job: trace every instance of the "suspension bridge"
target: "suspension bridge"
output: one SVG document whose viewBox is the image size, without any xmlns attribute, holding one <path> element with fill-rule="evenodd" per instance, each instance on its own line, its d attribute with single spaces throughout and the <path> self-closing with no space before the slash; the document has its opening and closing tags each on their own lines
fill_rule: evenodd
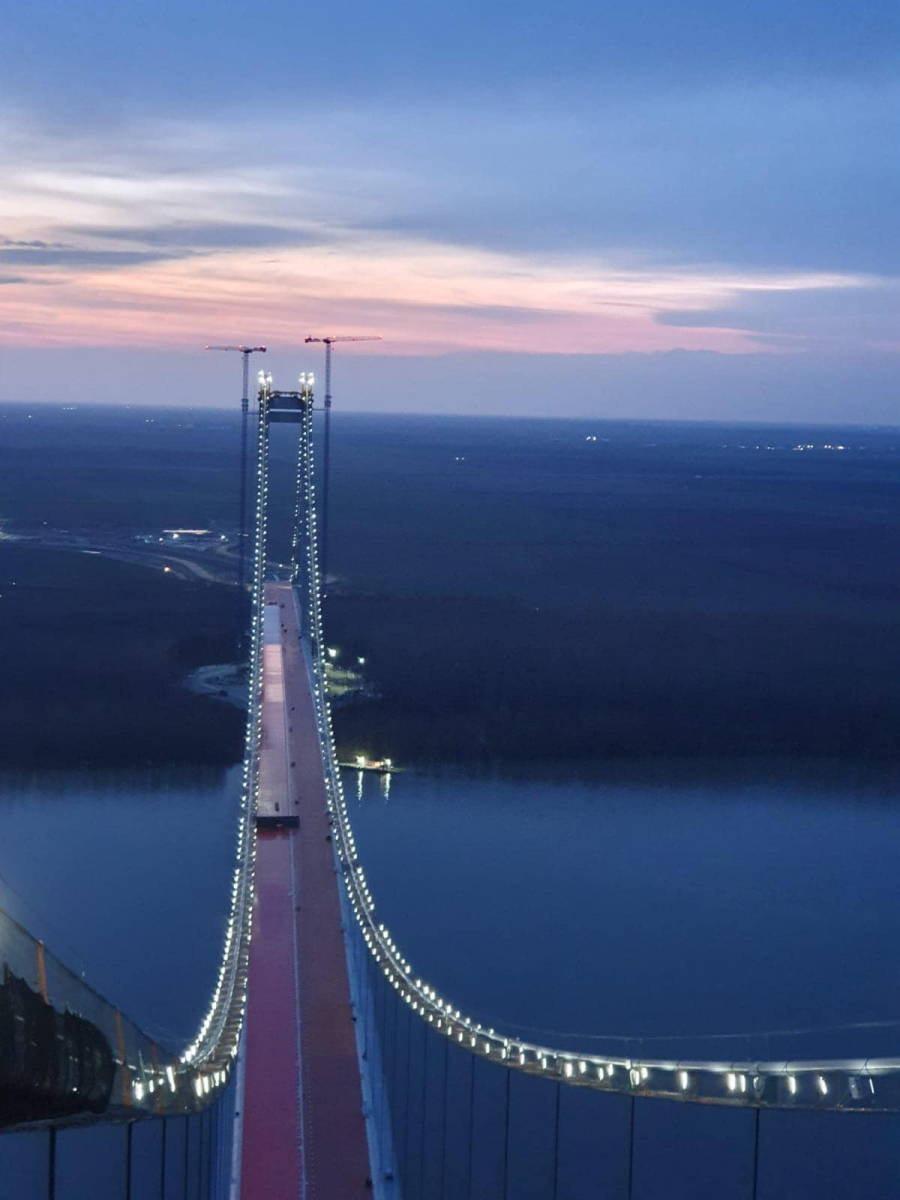
<svg viewBox="0 0 900 1200">
<path fill-rule="evenodd" d="M 0 912 L 0 1125 L 8 1133 L 28 1131 L 36 1165 L 31 1192 L 0 1177 L 0 1197 L 91 1195 L 190 1200 L 333 1200 L 373 1194 L 386 1200 L 453 1200 L 472 1197 L 555 1200 L 689 1194 L 672 1174 L 662 1189 L 679 1129 L 695 1140 L 693 1172 L 715 1143 L 715 1190 L 692 1193 L 763 1200 L 786 1194 L 783 1170 L 793 1143 L 804 1154 L 798 1119 L 827 1122 L 839 1114 L 858 1114 L 870 1124 L 900 1110 L 900 1058 L 784 1061 L 681 1060 L 576 1051 L 530 1041 L 479 1022 L 416 971 L 378 916 L 343 796 L 326 685 L 311 377 L 293 391 L 280 391 L 261 373 L 257 398 L 248 709 L 242 791 L 226 934 L 213 993 L 190 1045 L 162 1047 L 5 913 Z M 278 423 L 297 429 L 297 466 L 290 580 L 266 579 L 270 431 Z M 99 1127 L 110 1127 L 103 1154 L 116 1158 L 102 1189 L 72 1191 L 65 1182 L 68 1165 Z"/>
</svg>

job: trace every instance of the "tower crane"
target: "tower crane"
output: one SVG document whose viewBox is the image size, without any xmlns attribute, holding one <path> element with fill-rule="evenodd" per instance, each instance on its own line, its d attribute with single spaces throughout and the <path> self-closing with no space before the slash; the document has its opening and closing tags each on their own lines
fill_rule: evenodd
<svg viewBox="0 0 900 1200">
<path fill-rule="evenodd" d="M 323 343 L 325 347 L 324 446 L 323 461 L 323 495 L 321 544 L 322 576 L 323 584 L 327 588 L 329 485 L 330 469 L 330 417 L 332 400 L 331 393 L 331 364 L 332 346 L 339 342 L 357 342 L 382 340 L 382 335 L 331 335 L 321 337 L 307 336 L 304 343 Z"/>
<path fill-rule="evenodd" d="M 252 353 L 265 353 L 268 349 L 264 346 L 218 346 L 206 345 L 205 350 L 239 352 L 242 356 L 242 389 L 241 410 L 242 414 L 240 476 L 239 545 L 239 562 L 238 581 L 241 594 L 245 592 L 246 578 L 245 564 L 246 557 L 247 447 L 249 396 L 249 358 Z"/>
</svg>

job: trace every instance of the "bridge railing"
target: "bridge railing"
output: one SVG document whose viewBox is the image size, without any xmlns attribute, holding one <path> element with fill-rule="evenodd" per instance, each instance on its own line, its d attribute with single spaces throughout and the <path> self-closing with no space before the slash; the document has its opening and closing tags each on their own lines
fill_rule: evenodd
<svg viewBox="0 0 900 1200">
<path fill-rule="evenodd" d="M 109 1200 L 137 1200 L 141 1197 L 162 1197 L 166 1200 L 221 1200 L 234 1193 L 230 1190 L 235 1171 L 233 1083 L 217 1101 L 197 1113 L 165 1116 L 152 1121 L 127 1119 L 87 1126 L 30 1126 L 27 1131 L 8 1133 L 0 1139 L 0 1194 L 19 1200 L 44 1200 L 47 1196 L 70 1200 L 76 1197 Z"/>
<path fill-rule="evenodd" d="M 391 983 L 372 954 L 347 899 L 344 911 L 358 1047 L 364 1064 L 364 1090 L 376 1176 L 406 1200 L 500 1200 L 685 1200 L 707 1195 L 718 1200 L 781 1200 L 788 1195 L 880 1200 L 896 1191 L 895 1148 L 900 1131 L 900 1115 L 868 1108 L 761 1105 L 743 1095 L 732 1104 L 707 1103 L 699 1093 L 673 1094 L 653 1087 L 652 1076 L 629 1092 L 574 1085 L 564 1074 L 509 1068 L 503 1061 L 476 1053 L 422 1018 Z"/>
<path fill-rule="evenodd" d="M 584 1200 L 584 1196 L 656 1200 L 711 1194 L 719 1200 L 781 1200 L 789 1183 L 797 1194 L 881 1198 L 895 1180 L 897 1166 L 886 1152 L 900 1134 L 900 1058 L 778 1060 L 666 1058 L 576 1052 L 539 1044 L 483 1025 L 464 1013 L 417 975 L 375 913 L 373 898 L 357 856 L 336 763 L 327 768 L 354 1009 L 375 1175 L 407 1200 L 489 1200 Z M 330 740 L 330 722 L 323 711 L 325 745 Z"/>
<path fill-rule="evenodd" d="M 469 1130 L 461 1159 L 470 1163 L 466 1195 L 544 1195 L 523 1185 L 510 1189 L 511 1137 L 521 1119 L 534 1136 L 524 1135 L 521 1158 L 526 1162 L 542 1142 L 556 1197 L 563 1118 L 591 1123 L 613 1102 L 617 1121 L 626 1113 L 631 1196 L 635 1113 L 645 1111 L 645 1101 L 663 1099 L 682 1102 L 678 1112 L 733 1112 L 741 1148 L 749 1137 L 755 1196 L 760 1114 L 768 1110 L 821 1113 L 889 1114 L 900 1111 L 900 1058 L 751 1059 L 724 1055 L 713 1059 L 622 1054 L 621 1048 L 590 1054 L 528 1040 L 477 1021 L 417 973 L 376 914 L 375 901 L 360 862 L 342 786 L 326 684 L 322 602 L 317 547 L 311 413 L 306 415 L 298 473 L 298 520 L 305 537 L 295 539 L 295 583 L 309 649 L 309 663 L 345 921 L 361 1050 L 368 1067 L 368 1102 L 375 1111 L 379 1162 L 383 1175 L 399 1174 L 409 1196 L 444 1195 L 448 1170 L 458 1169 L 459 1158 L 447 1149 L 454 1123 Z M 476 1168 L 477 1146 L 489 1119 L 499 1123 L 497 1139 L 482 1150 L 489 1160 L 501 1145 L 503 1164 Z M 483 1182 L 493 1172 L 502 1190 L 485 1190 Z"/>
<path fill-rule="evenodd" d="M 258 791 L 258 756 L 261 728 L 263 590 L 265 584 L 269 430 L 267 406 L 260 405 L 257 441 L 257 494 L 247 719 L 241 796 L 229 908 L 219 969 L 208 1007 L 190 1044 L 177 1050 L 161 1047 L 5 913 L 0 913 L 0 1129 L 92 1123 L 196 1113 L 208 1107 L 226 1088 L 239 1048 L 246 1002 L 256 840 L 254 823 Z"/>
<path fill-rule="evenodd" d="M 239 1017 L 228 1023 L 212 1054 L 196 1059 L 160 1046 L 115 1006 L 60 961 L 45 946 L 5 913 L 0 912 L 0 1130 L 51 1124 L 55 1126 L 190 1114 L 206 1108 L 226 1087 L 240 1034 Z M 228 1041 L 234 1032 L 234 1054 Z"/>
<path fill-rule="evenodd" d="M 900 1057 L 862 1058 L 816 1061 L 756 1061 L 634 1057 L 615 1052 L 586 1054 L 524 1040 L 476 1021 L 414 971 L 385 926 L 376 917 L 375 902 L 358 855 L 335 752 L 333 727 L 325 679 L 324 644 L 313 507 L 309 527 L 308 557 L 310 562 L 307 627 L 311 635 L 311 668 L 330 813 L 336 834 L 334 843 L 347 902 L 371 956 L 387 982 L 410 1011 L 440 1035 L 476 1056 L 524 1074 L 559 1080 L 569 1086 L 636 1096 L 652 1096 L 730 1106 L 900 1111 Z M 310 499 L 314 496 L 311 461 L 308 466 Z"/>
<path fill-rule="evenodd" d="M 212 1002 L 193 1044 L 181 1050 L 162 1047 L 8 914 L 0 910 L 0 1130 L 43 1124 L 67 1125 L 189 1114 L 207 1107 L 225 1087 L 239 1046 L 245 998 L 252 888 L 252 824 L 248 810 L 253 796 L 248 788 L 240 821 L 239 845 L 224 953 Z"/>
</svg>

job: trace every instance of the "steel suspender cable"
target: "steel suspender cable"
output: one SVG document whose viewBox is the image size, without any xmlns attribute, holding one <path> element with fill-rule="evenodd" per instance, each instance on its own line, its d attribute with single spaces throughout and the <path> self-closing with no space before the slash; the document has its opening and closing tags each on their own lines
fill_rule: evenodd
<svg viewBox="0 0 900 1200">
<path fill-rule="evenodd" d="M 56 1129 L 51 1127 L 49 1131 L 48 1160 L 48 1200 L 55 1200 L 56 1190 Z"/>
<path fill-rule="evenodd" d="M 474 1115 L 475 1083 L 475 1069 L 476 1063 L 475 1056 L 470 1056 L 470 1087 L 469 1104 L 470 1108 L 469 1119 L 468 1162 L 468 1194 L 470 1198 L 472 1194 L 473 1172 Z"/>
<path fill-rule="evenodd" d="M 163 1117 L 161 1120 L 162 1129 L 161 1134 L 160 1169 L 159 1188 L 159 1200 L 165 1200 L 166 1176 L 166 1155 L 167 1133 L 167 1118 Z"/>
<path fill-rule="evenodd" d="M 443 1105 L 440 1180 L 440 1200 L 444 1199 L 445 1183 L 446 1144 L 448 1105 L 448 1080 L 449 1070 L 448 1055 L 449 1043 L 445 1040 L 444 1045 Z"/>
<path fill-rule="evenodd" d="M 561 1084 L 557 1081 L 556 1088 L 554 1124 L 553 1185 L 552 1200 L 557 1200 L 558 1194 L 559 1158 L 559 1141 L 560 1119 L 561 1095 Z"/>
<path fill-rule="evenodd" d="M 509 1176 L 509 1152 L 510 1130 L 510 1092 L 511 1072 L 507 1070 L 505 1082 L 505 1114 L 504 1137 L 503 1188 L 503 1200 L 508 1200 Z"/>
<path fill-rule="evenodd" d="M 752 1179 L 751 1196 L 752 1200 L 757 1200 L 758 1176 L 758 1163 L 759 1141 L 760 1124 L 761 1110 L 757 1107 L 754 1111 L 753 1136 Z"/>
<path fill-rule="evenodd" d="M 629 1134 L 628 1157 L 627 1194 L 629 1200 L 631 1200 L 633 1192 L 634 1148 L 635 1122 L 635 1099 L 633 1095 L 630 1099 L 629 1114 Z"/>
</svg>

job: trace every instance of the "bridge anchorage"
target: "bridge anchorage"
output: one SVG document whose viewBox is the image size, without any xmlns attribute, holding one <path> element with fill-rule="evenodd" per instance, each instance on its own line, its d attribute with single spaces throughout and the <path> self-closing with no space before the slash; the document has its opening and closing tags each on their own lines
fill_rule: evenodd
<svg viewBox="0 0 900 1200">
<path fill-rule="evenodd" d="M 262 371 L 258 383 L 249 697 L 242 790 L 227 929 L 217 978 L 204 1018 L 189 1045 L 175 1051 L 163 1049 L 1 912 L 0 1121 L 7 1130 L 33 1130 L 46 1140 L 51 1196 L 55 1192 L 57 1131 L 109 1122 L 121 1125 L 128 1187 L 136 1176 L 137 1130 L 162 1127 L 155 1149 L 162 1200 L 214 1197 L 309 1196 L 327 1200 L 355 1193 L 329 1186 L 331 1164 L 352 1156 L 330 1114 L 349 1096 L 363 1116 L 368 1165 L 356 1170 L 354 1187 L 386 1198 L 529 1197 L 645 1196 L 642 1157 L 661 1153 L 664 1127 L 691 1115 L 690 1135 L 703 1152 L 712 1112 L 733 1113 L 711 1136 L 733 1187 L 694 1195 L 775 1197 L 764 1181 L 787 1160 L 776 1122 L 789 1113 L 826 1123 L 836 1113 L 900 1113 L 900 1057 L 773 1061 L 659 1058 L 606 1053 L 582 1053 L 521 1038 L 475 1020 L 414 970 L 376 912 L 343 793 L 326 686 L 313 429 L 313 377 L 301 376 L 298 389 L 280 392 Z M 296 1178 L 277 1191 L 260 1192 L 241 1157 L 256 1154 L 245 1123 L 254 1117 L 254 1005 L 267 991 L 256 954 L 266 948 L 267 925 L 253 931 L 254 889 L 266 916 L 265 874 L 257 870 L 258 854 L 286 865 L 291 883 L 271 890 L 275 905 L 302 895 L 321 923 L 316 927 L 291 917 L 293 980 L 283 995 L 291 1019 L 267 1031 L 297 1051 L 282 1054 L 296 1085 L 289 1101 Z M 289 583 L 266 582 L 270 429 L 279 422 L 298 426 L 298 446 Z M 270 723 L 280 715 L 290 736 L 291 698 L 307 697 L 311 753 L 291 760 L 291 736 L 274 751 Z M 261 795 L 261 756 L 282 754 L 286 821 L 258 822 L 267 799 Z M 329 936 L 339 944 L 345 991 L 342 1001 L 315 991 L 328 969 L 319 966 Z M 702 1173 L 704 1155 L 694 1155 L 686 1170 Z M 356 1043 L 352 1070 L 348 1071 L 347 1036 Z M 303 879 L 315 881 L 314 891 L 302 894 Z M 268 1113 L 270 1133 L 280 1118 Z"/>
</svg>

